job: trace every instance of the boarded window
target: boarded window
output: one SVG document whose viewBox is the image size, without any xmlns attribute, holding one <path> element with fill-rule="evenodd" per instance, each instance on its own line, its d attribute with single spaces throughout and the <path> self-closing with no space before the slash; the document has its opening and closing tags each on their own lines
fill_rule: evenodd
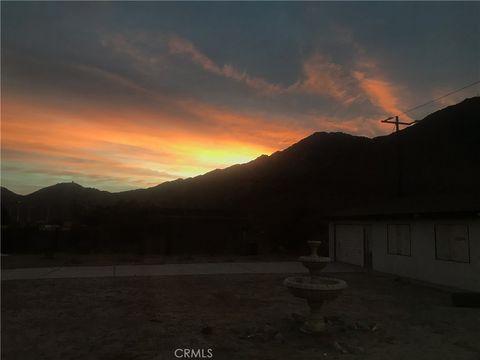
<svg viewBox="0 0 480 360">
<path fill-rule="evenodd" d="M 460 224 L 437 224 L 435 227 L 435 236 L 436 258 L 440 260 L 463 262 L 469 263 L 469 247 L 468 226 Z"/>
<path fill-rule="evenodd" d="M 388 224 L 387 229 L 388 253 L 391 254 L 396 255 L 411 256 L 411 246 L 410 225 L 406 224 Z"/>
</svg>

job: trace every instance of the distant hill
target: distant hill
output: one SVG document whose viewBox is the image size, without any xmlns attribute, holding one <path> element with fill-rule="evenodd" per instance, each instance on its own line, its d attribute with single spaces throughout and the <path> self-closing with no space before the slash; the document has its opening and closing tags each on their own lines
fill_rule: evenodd
<svg viewBox="0 0 480 360">
<path fill-rule="evenodd" d="M 9 203 L 14 202 L 22 198 L 24 196 L 15 193 L 6 188 L 2 186 L 0 189 L 1 189 L 1 196 L 2 203 L 4 202 Z"/>
<path fill-rule="evenodd" d="M 10 219 L 18 219 L 24 222 L 61 222 L 73 219 L 77 213 L 83 212 L 96 206 L 108 206 L 115 202 L 113 193 L 92 188 L 86 188 L 76 183 L 72 182 L 70 183 L 60 183 L 52 186 L 46 187 L 27 195 L 18 195 L 3 187 L 1 190 L 2 213 L 6 211 Z"/>
<path fill-rule="evenodd" d="M 208 209 L 222 209 L 239 211 L 253 218 L 272 223 L 303 218 L 309 214 L 327 214 L 365 200 L 380 199 L 396 199 L 397 193 L 396 134 L 371 139 L 339 133 L 317 132 L 284 150 L 268 156 L 264 155 L 248 163 L 214 171 L 192 178 L 167 182 L 151 188 L 115 193 L 86 188 L 74 183 L 57 184 L 22 197 L 2 187 L 1 193 L 2 207 L 12 217 L 20 200 L 22 216 L 32 221 L 52 219 L 63 220 L 75 218 L 76 214 L 84 213 L 96 207 L 143 205 L 164 208 Z M 431 114 L 418 123 L 400 132 L 404 191 L 407 198 L 411 198 L 440 195 L 445 198 L 454 197 L 458 194 L 480 196 L 480 97 L 474 97 Z"/>
</svg>

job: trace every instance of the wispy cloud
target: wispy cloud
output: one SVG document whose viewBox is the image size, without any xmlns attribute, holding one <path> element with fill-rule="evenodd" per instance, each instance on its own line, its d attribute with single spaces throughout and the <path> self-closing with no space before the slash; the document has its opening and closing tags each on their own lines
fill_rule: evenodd
<svg viewBox="0 0 480 360">
<path fill-rule="evenodd" d="M 164 62 L 167 56 L 181 56 L 189 59 L 195 64 L 210 73 L 245 84 L 259 93 L 267 95 L 275 94 L 281 92 L 282 88 L 278 84 L 273 84 L 263 79 L 249 75 L 245 71 L 241 71 L 230 64 L 224 64 L 220 65 L 215 62 L 199 49 L 190 41 L 173 34 L 157 34 L 153 35 L 139 34 L 132 36 L 118 34 L 113 36 L 106 36 L 102 41 L 102 45 L 113 48 L 117 52 L 125 55 L 145 66 L 153 67 L 157 67 Z"/>
<path fill-rule="evenodd" d="M 357 62 L 356 67 L 352 72 L 360 87 L 368 99 L 372 104 L 385 111 L 385 114 L 394 115 L 399 115 L 403 112 L 404 106 L 402 102 L 400 94 L 403 90 L 401 87 L 388 80 L 387 78 L 379 73 L 378 64 L 370 59 L 363 59 Z M 403 116 L 411 120 L 407 114 Z"/>
<path fill-rule="evenodd" d="M 287 92 L 304 92 L 329 97 L 344 104 L 348 104 L 356 100 L 359 97 L 353 93 L 355 83 L 345 68 L 318 53 L 315 53 L 307 59 L 303 65 L 303 78 L 284 90 Z"/>
<path fill-rule="evenodd" d="M 144 66 L 158 70 L 158 64 L 166 61 L 170 57 L 180 56 L 187 59 L 206 72 L 220 77 L 244 84 L 259 94 L 273 96 L 283 96 L 307 94 L 329 99 L 347 107 L 353 103 L 367 100 L 374 106 L 390 114 L 400 113 L 402 105 L 400 98 L 401 88 L 389 81 L 386 76 L 381 74 L 381 64 L 365 55 L 365 50 L 353 40 L 352 34 L 342 40 L 350 44 L 354 52 L 354 60 L 349 64 L 341 64 L 317 51 L 306 57 L 301 70 L 301 78 L 289 85 L 283 85 L 272 83 L 262 78 L 253 76 L 244 71 L 237 69 L 233 64 L 218 64 L 190 41 L 173 34 L 141 34 L 136 36 L 116 35 L 109 40 L 103 40 L 104 45 L 110 46 L 116 51 L 128 56 L 133 60 L 139 62 Z"/>
</svg>

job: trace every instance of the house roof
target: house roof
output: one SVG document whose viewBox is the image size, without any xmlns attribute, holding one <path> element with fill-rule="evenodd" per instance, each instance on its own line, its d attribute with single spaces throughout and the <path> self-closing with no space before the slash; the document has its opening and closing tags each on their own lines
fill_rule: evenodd
<svg viewBox="0 0 480 360">
<path fill-rule="evenodd" d="M 463 194 L 454 196 L 442 196 L 415 198 L 410 197 L 398 198 L 387 200 L 380 200 L 364 201 L 353 206 L 336 211 L 325 217 L 327 219 L 349 219 L 376 218 L 380 219 L 385 218 L 422 218 L 461 217 L 480 218 L 480 196 L 472 196 L 472 194 Z"/>
</svg>

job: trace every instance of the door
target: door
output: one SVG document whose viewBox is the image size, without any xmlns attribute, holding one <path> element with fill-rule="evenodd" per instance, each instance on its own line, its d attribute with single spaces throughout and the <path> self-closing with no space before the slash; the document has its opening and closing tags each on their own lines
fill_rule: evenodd
<svg viewBox="0 0 480 360">
<path fill-rule="evenodd" d="M 364 226 L 355 224 L 335 224 L 335 261 L 361 266 L 364 267 Z"/>
</svg>

